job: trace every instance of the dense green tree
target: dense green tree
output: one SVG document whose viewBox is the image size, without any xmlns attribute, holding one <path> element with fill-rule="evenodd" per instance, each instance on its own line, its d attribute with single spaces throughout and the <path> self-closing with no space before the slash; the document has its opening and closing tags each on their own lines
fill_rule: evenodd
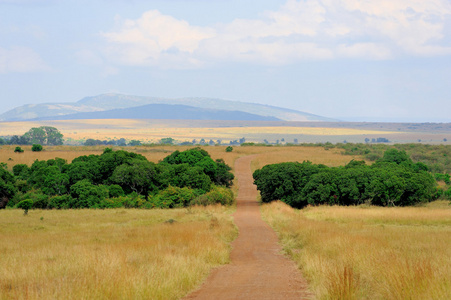
<svg viewBox="0 0 451 300">
<path fill-rule="evenodd" d="M 411 165 L 412 161 L 405 151 L 400 151 L 396 149 L 390 149 L 386 151 L 385 150 L 383 157 L 379 160 L 377 161 L 384 162 L 392 162 L 397 164 L 406 163 Z"/>
<path fill-rule="evenodd" d="M 220 185 L 228 187 L 231 187 L 233 184 L 234 175 L 231 171 L 231 167 L 226 164 L 223 159 L 217 159 L 216 162 L 216 166 L 213 181 L 216 185 Z"/>
<path fill-rule="evenodd" d="M 130 146 L 138 146 L 142 145 L 142 142 L 138 140 L 132 140 L 127 144 Z"/>
<path fill-rule="evenodd" d="M 254 182 L 260 192 L 261 196 L 263 202 L 270 202 L 276 200 L 281 200 L 294 207 L 302 207 L 307 204 L 307 200 L 301 197 L 301 191 L 309 181 L 311 176 L 318 173 L 322 169 L 326 167 L 322 165 L 315 165 L 308 161 L 302 163 L 294 162 L 290 162 L 265 166 L 261 169 L 257 170 L 253 173 Z"/>
<path fill-rule="evenodd" d="M 68 191 L 70 180 L 69 175 L 62 173 L 56 165 L 46 167 L 46 173 L 42 189 L 46 195 L 62 195 L 67 193 Z"/>
<path fill-rule="evenodd" d="M 111 177 L 111 181 L 120 185 L 127 191 L 131 192 L 132 191 L 142 195 L 147 195 L 151 192 L 156 190 L 159 184 L 159 181 L 157 177 L 157 172 L 154 163 L 144 160 L 135 159 L 119 166 L 115 169 Z"/>
<path fill-rule="evenodd" d="M 37 128 L 31 128 L 28 132 L 23 135 L 30 143 L 44 145 L 42 144 L 51 145 L 63 145 L 63 135 L 54 127 L 46 126 L 42 126 Z"/>
<path fill-rule="evenodd" d="M 0 209 L 5 208 L 11 198 L 16 194 L 17 190 L 16 186 L 15 185 L 15 181 L 16 181 L 13 175 L 8 171 L 4 165 L 0 165 Z"/>
<path fill-rule="evenodd" d="M 234 177 L 231 172 L 231 168 L 222 160 L 218 160 L 214 161 L 210 156 L 208 152 L 198 147 L 191 149 L 181 152 L 177 150 L 163 160 L 164 163 L 173 164 L 187 164 L 192 167 L 196 167 L 200 168 L 203 172 L 209 176 L 211 181 L 216 184 L 220 185 L 224 185 L 228 187 L 232 185 Z"/>
<path fill-rule="evenodd" d="M 94 185 L 87 180 L 83 180 L 78 182 L 71 186 L 70 191 L 71 197 L 74 199 L 73 208 L 93 208 L 97 207 L 100 202 L 104 199 L 109 197 L 108 191 L 108 187 L 103 185 Z"/>
<path fill-rule="evenodd" d="M 169 138 L 163 138 L 160 140 L 160 144 L 172 145 L 175 141 L 173 138 L 167 137 Z"/>
<path fill-rule="evenodd" d="M 40 128 L 32 128 L 26 133 L 23 135 L 26 137 L 30 140 L 31 143 L 36 144 L 45 144 L 47 139 L 47 135 L 46 132 L 43 127 L 38 127 Z"/>
<path fill-rule="evenodd" d="M 230 169 L 222 160 L 213 161 L 206 151 L 199 149 L 192 151 L 176 152 L 164 161 L 158 164 L 150 162 L 142 155 L 121 150 L 115 151 L 107 147 L 101 155 L 80 156 L 69 163 L 64 159 L 58 158 L 41 161 L 37 160 L 29 167 L 23 164 L 16 165 L 13 169 L 14 175 L 10 174 L 13 183 L 8 186 L 12 192 L 7 196 L 11 198 L 9 207 L 28 199 L 32 201 L 33 208 L 50 209 L 70 208 L 149 207 L 156 206 L 150 202 L 146 201 L 146 197 L 163 202 L 169 198 L 180 199 L 174 202 L 185 206 L 187 201 L 195 196 L 201 195 L 211 190 L 213 183 L 230 186 L 233 179 Z M 6 193 L 7 188 L 3 188 L 1 192 Z M 176 196 L 176 192 L 182 193 Z"/>
<path fill-rule="evenodd" d="M 63 134 L 61 134 L 55 127 L 45 126 L 44 126 L 40 128 L 42 128 L 45 130 L 46 134 L 47 141 L 47 145 L 62 145 L 63 143 Z"/>
<path fill-rule="evenodd" d="M 308 204 L 316 205 L 320 204 L 339 205 L 358 205 L 370 200 L 373 205 L 390 206 L 404 206 L 433 200 L 437 190 L 434 177 L 426 171 L 423 164 L 415 164 L 401 151 L 391 151 L 375 164 L 368 166 L 362 161 L 352 161 L 344 167 L 329 168 L 324 166 L 306 165 L 302 171 L 302 164 L 296 163 L 285 163 L 266 166 L 254 172 L 254 181 L 261 193 L 263 203 L 275 200 L 281 200 L 295 207 L 302 207 Z"/>
<path fill-rule="evenodd" d="M 14 166 L 13 167 L 13 174 L 19 179 L 27 180 L 30 174 L 30 168 L 25 164 L 18 164 Z"/>
<path fill-rule="evenodd" d="M 200 167 L 192 167 L 186 163 L 185 164 L 167 165 L 163 166 L 162 169 L 160 179 L 161 177 L 162 188 L 165 188 L 169 186 L 184 187 L 188 187 L 194 189 L 198 189 L 204 192 L 210 191 L 212 183 L 210 177 L 204 173 Z"/>
</svg>

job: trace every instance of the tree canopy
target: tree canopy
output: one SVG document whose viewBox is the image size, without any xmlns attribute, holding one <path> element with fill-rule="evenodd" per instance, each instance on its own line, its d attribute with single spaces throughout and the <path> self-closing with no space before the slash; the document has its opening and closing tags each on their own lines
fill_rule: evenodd
<svg viewBox="0 0 451 300">
<path fill-rule="evenodd" d="M 34 208 L 85 208 L 92 207 L 96 208 L 113 207 L 161 207 L 165 203 L 170 206 L 189 205 L 187 195 L 194 198 L 208 193 L 217 186 L 223 186 L 228 187 L 232 184 L 233 176 L 230 172 L 231 168 L 221 160 L 213 161 L 206 151 L 198 148 L 181 152 L 177 151 L 170 155 L 158 164 L 149 161 L 142 155 L 121 150 L 115 151 L 107 147 L 101 155 L 91 155 L 77 157 L 70 163 L 63 159 L 58 158 L 45 161 L 36 160 L 30 167 L 21 163 L 13 167 L 13 175 L 4 168 L 0 169 L 0 197 L 11 199 L 7 206 L 14 206 L 24 200 L 31 199 Z M 166 201 L 168 197 L 172 199 L 178 199 L 183 202 L 170 204 Z M 178 198 L 172 195 L 175 190 L 185 194 Z M 213 194 L 209 199 L 221 199 Z M 157 196 L 162 192 L 164 196 Z"/>
<path fill-rule="evenodd" d="M 433 200 L 437 195 L 436 181 L 432 175 L 426 171 L 422 163 L 413 163 L 405 152 L 394 149 L 386 152 L 383 157 L 371 166 L 366 165 L 364 161 L 352 161 L 344 167 L 329 167 L 322 165 L 316 165 L 309 162 L 297 163 L 285 163 L 269 165 L 255 171 L 253 175 L 255 183 L 260 191 L 263 202 L 270 202 L 276 200 L 280 200 L 294 207 L 300 208 L 309 205 L 327 204 L 332 205 L 357 205 L 369 201 L 372 205 L 389 206 L 406 206 Z"/>
</svg>

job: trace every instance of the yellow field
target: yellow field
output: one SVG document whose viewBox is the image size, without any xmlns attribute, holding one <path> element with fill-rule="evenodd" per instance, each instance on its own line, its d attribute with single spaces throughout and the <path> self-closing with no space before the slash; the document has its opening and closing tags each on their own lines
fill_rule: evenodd
<svg viewBox="0 0 451 300">
<path fill-rule="evenodd" d="M 265 165 L 287 161 L 302 161 L 306 160 L 331 166 L 343 165 L 354 159 L 359 159 L 357 157 L 346 155 L 342 155 L 342 149 L 335 149 L 326 150 L 321 147 L 292 146 L 288 147 L 266 147 L 262 146 L 234 147 L 232 152 L 225 152 L 226 146 L 203 146 L 202 148 L 209 152 L 213 159 L 223 159 L 227 164 L 233 168 L 235 159 L 244 155 L 259 154 L 252 163 L 253 170 L 260 168 Z M 4 146 L 0 148 L 0 162 L 6 163 L 10 169 L 17 164 L 26 164 L 30 166 L 35 160 L 44 160 L 53 159 L 57 157 L 65 159 L 70 163 L 73 159 L 80 156 L 93 154 L 100 155 L 107 146 L 45 146 L 43 152 L 31 152 L 31 146 L 23 146 L 24 153 L 14 153 L 15 146 Z M 140 146 L 138 147 L 113 147 L 114 150 L 122 149 L 127 151 L 134 152 L 144 155 L 148 160 L 156 163 L 164 158 L 176 150 L 183 151 L 193 146 Z"/>
<path fill-rule="evenodd" d="M 32 210 L 26 218 L 20 210 L 0 211 L 0 299 L 94 298 L 107 299 L 145 298 L 150 299 L 177 299 L 196 287 L 214 266 L 228 262 L 229 244 L 237 234 L 230 215 L 231 208 L 210 207 L 204 208 L 165 210 L 76 210 L 48 211 Z M 295 210 L 280 202 L 262 205 L 263 217 L 278 233 L 285 250 L 296 262 L 309 282 L 310 288 L 318 299 L 449 299 L 451 291 L 451 207 L 447 201 L 430 203 L 427 207 L 393 208 L 367 207 L 309 207 L 302 210 Z M 261 146 L 237 147 L 231 152 L 225 152 L 225 146 L 204 146 L 213 159 L 222 158 L 232 167 L 239 156 L 256 154 L 252 166 L 254 170 L 273 163 L 307 160 L 332 166 L 344 165 L 356 157 L 342 155 L 340 149 L 326 150 L 320 147 L 265 147 Z M 18 163 L 30 164 L 36 159 L 43 160 L 58 157 L 70 160 L 81 155 L 102 154 L 104 147 L 74 147 L 68 146 L 46 147 L 44 152 L 32 152 L 30 147 L 24 147 L 25 153 L 15 154 L 13 145 L 0 148 L 0 162 L 7 162 L 9 168 Z M 139 153 L 156 163 L 175 150 L 182 151 L 191 147 L 173 146 L 140 146 L 136 147 L 115 148 Z M 164 222 L 170 219 L 177 220 L 172 225 Z"/>
<path fill-rule="evenodd" d="M 135 210 L 131 209 L 103 210 L 78 210 L 46 211 L 36 210 L 30 211 L 28 216 L 24 216 L 21 210 L 0 210 L 0 299 L 178 299 L 197 287 L 208 274 L 212 268 L 228 262 L 230 249 L 229 244 L 237 235 L 237 231 L 232 222 L 229 208 L 210 207 L 202 208 L 163 210 Z M 171 219 L 177 221 L 172 223 L 166 222 Z"/>
<path fill-rule="evenodd" d="M 227 142 L 244 137 L 250 142 L 261 142 L 265 137 L 277 139 L 290 136 L 326 136 L 330 137 L 337 136 L 389 135 L 394 134 L 399 134 L 400 132 L 361 129 L 341 128 L 278 126 L 271 127 L 267 126 L 233 126 L 219 122 L 206 123 L 201 128 L 197 122 L 181 122 L 167 120 L 164 122 L 157 120 L 110 120 L 86 120 L 23 122 L 4 122 L 0 123 L 0 135 L 22 135 L 32 127 L 47 126 L 53 126 L 59 129 L 66 140 L 85 140 L 89 138 L 103 140 L 125 138 L 128 140 L 136 139 L 147 143 L 154 142 L 158 142 L 161 138 L 171 137 L 180 142 L 204 139 L 208 141 L 211 139 L 215 141 L 219 139 Z"/>
<path fill-rule="evenodd" d="M 278 233 L 285 251 L 294 259 L 308 281 L 311 289 L 318 299 L 449 299 L 451 292 L 451 207 L 447 201 L 434 203 L 430 207 L 396 208 L 364 207 L 312 207 L 301 210 L 295 210 L 280 202 L 264 205 L 262 209 L 263 216 Z"/>
</svg>

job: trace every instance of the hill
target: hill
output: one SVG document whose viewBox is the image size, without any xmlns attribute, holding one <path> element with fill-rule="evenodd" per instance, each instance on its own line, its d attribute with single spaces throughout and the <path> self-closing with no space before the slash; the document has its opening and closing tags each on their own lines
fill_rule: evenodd
<svg viewBox="0 0 451 300">
<path fill-rule="evenodd" d="M 151 97 L 145 97 L 117 94 L 109 93 L 91 97 L 84 98 L 74 103 L 54 103 L 32 104 L 21 106 L 4 113 L 0 115 L 0 121 L 21 121 L 46 118 L 47 120 L 56 118 L 61 119 L 61 116 L 83 113 L 87 113 L 129 108 L 153 104 L 182 105 L 205 109 L 209 109 L 235 112 L 239 111 L 245 113 L 266 117 L 271 117 L 279 120 L 288 121 L 338 121 L 332 119 L 294 110 L 278 107 L 260 104 L 209 98 L 181 98 L 175 99 Z"/>
<path fill-rule="evenodd" d="M 281 121 L 274 117 L 257 115 L 239 111 L 232 111 L 212 109 L 206 109 L 183 105 L 151 104 L 142 106 L 104 111 L 79 113 L 53 117 L 37 118 L 36 121 L 47 120 L 72 120 L 95 119 L 151 119 L 184 120 L 226 120 L 235 121 L 239 120 L 256 121 Z"/>
</svg>

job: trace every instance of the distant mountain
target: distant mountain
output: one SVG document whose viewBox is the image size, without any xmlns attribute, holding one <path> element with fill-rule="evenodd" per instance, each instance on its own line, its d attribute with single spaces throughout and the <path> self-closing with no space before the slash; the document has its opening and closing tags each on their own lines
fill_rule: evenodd
<svg viewBox="0 0 451 300">
<path fill-rule="evenodd" d="M 21 121 L 35 119 L 63 119 L 62 116 L 84 113 L 98 112 L 118 109 L 122 109 L 142 106 L 152 104 L 182 105 L 204 109 L 209 109 L 223 111 L 240 112 L 287 121 L 338 121 L 332 119 L 294 110 L 267 105 L 210 98 L 181 98 L 175 99 L 151 97 L 145 97 L 116 94 L 104 94 L 93 97 L 87 97 L 75 103 L 50 103 L 25 105 L 11 110 L 0 115 L 0 121 Z"/>
<path fill-rule="evenodd" d="M 236 120 L 259 121 L 279 121 L 281 120 L 274 117 L 256 115 L 240 111 L 233 111 L 199 108 L 190 106 L 182 105 L 156 104 L 150 104 L 142 106 L 127 108 L 110 110 L 97 112 L 79 113 L 53 117 L 38 118 L 34 120 L 72 120 L 95 119 L 164 119 L 187 120 Z"/>
</svg>

